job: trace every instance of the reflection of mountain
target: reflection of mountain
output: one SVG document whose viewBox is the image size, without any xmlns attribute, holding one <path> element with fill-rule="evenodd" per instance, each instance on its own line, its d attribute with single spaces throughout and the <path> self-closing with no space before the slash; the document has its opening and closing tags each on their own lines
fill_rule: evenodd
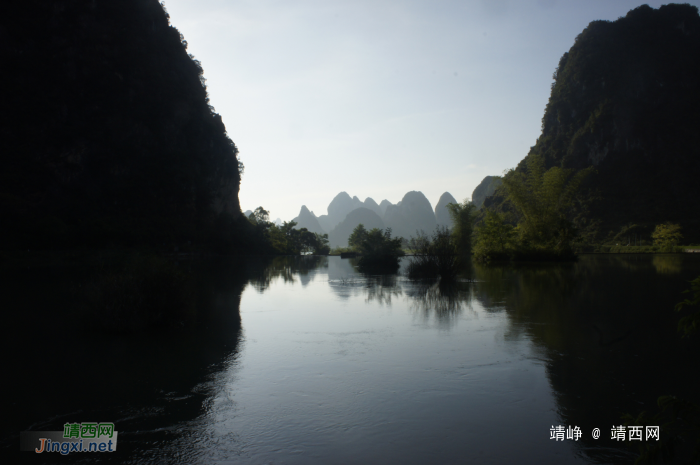
<svg viewBox="0 0 700 465">
<path fill-rule="evenodd" d="M 510 325 L 503 337 L 516 347 L 524 341 L 533 341 L 536 356 L 546 362 L 547 374 L 558 404 L 562 425 L 579 425 L 584 432 L 605 425 L 619 424 L 621 413 L 637 414 L 644 409 L 652 415 L 657 412 L 656 400 L 659 395 L 669 393 L 696 400 L 694 388 L 700 380 L 698 370 L 688 371 L 688 360 L 693 360 L 700 347 L 700 341 L 682 341 L 676 330 L 678 316 L 672 309 L 689 279 L 697 274 L 697 268 L 683 267 L 681 262 L 672 262 L 677 274 L 658 272 L 654 257 L 649 255 L 631 256 L 584 256 L 575 264 L 551 264 L 535 266 L 476 266 L 476 297 L 488 312 L 506 312 Z M 593 441 L 589 434 L 582 437 L 579 446 L 591 461 L 607 463 L 630 463 L 630 453 L 622 443 Z"/>
<path fill-rule="evenodd" d="M 119 419 L 119 430 L 140 432 L 119 443 L 119 448 L 137 463 L 154 462 L 151 445 L 157 443 L 165 447 L 175 447 L 186 432 L 180 426 L 200 417 L 215 392 L 212 382 L 223 370 L 235 373 L 241 333 L 240 304 L 246 278 L 240 267 L 224 263 L 187 264 L 197 282 L 198 322 L 195 326 L 173 328 L 149 334 L 139 334 L 128 337 L 84 332 L 66 318 L 55 318 L 54 312 L 70 315 L 62 306 L 70 307 L 68 289 L 85 279 L 84 272 L 72 268 L 52 267 L 48 273 L 33 270 L 25 276 L 3 277 L 3 282 L 13 285 L 3 295 L 5 304 L 24 309 L 18 316 L 27 320 L 2 336 L 8 347 L 25 347 L 22 351 L 3 360 L 4 375 L 22 382 L 7 383 L 4 391 L 14 400 L 3 407 L 3 417 L 12 436 L 32 425 L 44 430 L 61 431 L 66 422 L 85 422 L 85 411 L 97 417 Z M 33 366 L 34 360 L 73 340 L 93 349 L 81 351 L 80 357 L 66 357 L 59 363 L 45 364 L 40 371 Z M 17 451 L 17 459 L 8 463 L 24 463 L 24 452 Z M 14 448 L 7 447 L 4 455 L 12 455 Z M 28 292 L 34 288 L 43 292 Z M 100 389 L 85 389 L 86 385 Z M 8 437 L 3 429 L 3 441 Z"/>
</svg>

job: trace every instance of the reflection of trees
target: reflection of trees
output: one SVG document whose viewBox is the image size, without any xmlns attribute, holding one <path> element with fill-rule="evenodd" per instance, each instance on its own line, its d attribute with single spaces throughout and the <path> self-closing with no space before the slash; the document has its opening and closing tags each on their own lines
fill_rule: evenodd
<svg viewBox="0 0 700 465">
<path fill-rule="evenodd" d="M 397 275 L 393 274 L 394 275 L 380 275 L 368 277 L 366 279 L 366 285 L 363 289 L 367 297 L 365 302 L 370 302 L 375 301 L 382 305 L 386 304 L 390 306 L 391 304 L 392 297 L 399 297 L 403 293 L 397 282 Z"/>
<path fill-rule="evenodd" d="M 407 291 L 407 295 L 411 298 L 412 307 L 422 313 L 426 319 L 433 315 L 441 324 L 451 324 L 457 316 L 461 314 L 465 308 L 471 309 L 472 291 L 471 283 L 452 280 L 438 280 L 434 282 L 423 282 L 419 281 L 413 282 Z"/>
<path fill-rule="evenodd" d="M 659 255 L 655 254 L 653 258 L 653 264 L 658 274 L 677 274 L 681 272 L 682 266 L 682 256 L 678 254 L 669 254 Z"/>
<path fill-rule="evenodd" d="M 272 282 L 278 279 L 282 279 L 286 283 L 294 283 L 298 277 L 304 287 L 312 280 L 314 270 L 328 268 L 328 257 L 307 255 L 308 256 L 284 256 L 271 258 L 265 257 L 258 259 L 252 259 L 247 263 L 247 267 L 249 274 L 249 281 L 259 292 L 263 292 L 269 288 Z"/>
<path fill-rule="evenodd" d="M 620 424 L 622 412 L 656 411 L 656 399 L 663 391 L 693 398 L 689 392 L 700 380 L 699 371 L 688 372 L 687 362 L 700 345 L 694 341 L 681 342 L 676 333 L 677 317 L 672 308 L 680 297 L 686 280 L 697 274 L 697 268 L 684 267 L 681 256 L 668 256 L 671 260 L 655 262 L 656 256 L 644 255 L 616 256 L 582 256 L 577 263 L 558 263 L 475 267 L 476 279 L 475 296 L 487 310 L 506 312 L 509 324 L 504 341 L 532 341 L 540 357 L 544 359 L 548 378 L 553 390 L 562 424 L 579 426 L 587 433 L 577 445 L 589 459 L 595 462 L 628 463 L 631 457 L 622 443 L 591 439 L 590 432 L 593 428 Z M 676 271 L 663 273 L 658 270 L 662 266 Z"/>
<path fill-rule="evenodd" d="M 58 310 L 68 317 L 71 303 L 43 290 L 50 289 L 68 289 L 74 283 L 84 280 L 84 270 L 57 265 L 48 272 L 16 277 L 3 297 L 14 308 L 23 308 L 22 321 L 4 336 L 9 346 L 24 346 L 23 352 L 4 359 L 3 368 L 6 376 L 23 381 L 7 385 L 7 393 L 14 401 L 3 410 L 3 418 L 17 430 L 26 430 L 32 425 L 51 431 L 61 430 L 66 422 L 82 422 L 85 410 L 100 418 L 119 418 L 121 429 L 140 432 L 119 444 L 133 462 L 166 462 L 178 452 L 177 441 L 190 439 L 190 429 L 181 427 L 200 417 L 220 388 L 214 381 L 235 371 L 241 337 L 240 302 L 247 280 L 242 268 L 231 263 L 192 262 L 187 264 L 195 287 L 198 320 L 192 325 L 126 337 L 81 330 L 67 317 L 48 319 L 49 314 Z M 59 363 L 48 364 L 39 371 L 32 366 L 34 361 L 73 339 L 95 350 L 84 350 L 79 357 L 67 357 Z M 10 463 L 22 463 L 18 449 L 18 458 Z"/>
</svg>

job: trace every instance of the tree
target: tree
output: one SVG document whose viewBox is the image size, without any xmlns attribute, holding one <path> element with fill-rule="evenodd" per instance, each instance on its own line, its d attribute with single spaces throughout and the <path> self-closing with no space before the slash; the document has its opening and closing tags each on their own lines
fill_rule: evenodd
<svg viewBox="0 0 700 465">
<path fill-rule="evenodd" d="M 520 217 L 517 229 L 521 249 L 554 252 L 558 254 L 572 254 L 571 244 L 576 236 L 576 230 L 569 217 L 577 193 L 582 182 L 592 171 L 592 166 L 574 174 L 574 170 L 555 167 L 546 170 L 542 156 L 530 156 L 527 160 L 527 171 L 523 172 L 512 169 L 502 178 L 507 191 L 507 198 L 516 209 Z"/>
<path fill-rule="evenodd" d="M 457 254 L 463 257 L 471 254 L 472 238 L 474 218 L 474 213 L 477 207 L 469 201 L 465 199 L 462 203 L 455 204 L 451 203 L 446 206 L 453 221 L 452 237 L 454 246 Z"/>
<path fill-rule="evenodd" d="M 459 265 L 453 238 L 448 228 L 443 226 L 438 226 L 430 238 L 423 231 L 419 231 L 417 237 L 413 238 L 409 241 L 409 247 L 414 256 L 412 257 L 407 269 L 409 278 L 414 279 L 431 279 L 439 277 L 446 280 L 456 277 Z"/>
<path fill-rule="evenodd" d="M 348 247 L 355 249 L 359 249 L 364 241 L 368 238 L 368 233 L 363 224 L 359 224 L 353 231 L 349 237 L 348 242 Z"/>
<path fill-rule="evenodd" d="M 255 223 L 256 224 L 269 222 L 269 211 L 267 211 L 262 207 L 260 206 L 248 217 L 253 216 Z"/>
<path fill-rule="evenodd" d="M 476 229 L 476 238 L 474 248 L 474 252 L 476 260 L 482 262 L 490 261 L 492 259 L 499 259 L 508 258 L 514 250 L 516 245 L 516 232 L 512 225 L 506 223 L 506 215 L 490 210 L 486 210 L 485 217 L 481 223 Z"/>
<path fill-rule="evenodd" d="M 322 235 L 315 233 L 315 240 L 313 248 L 313 255 L 328 255 L 330 251 L 329 241 L 327 233 Z"/>
<path fill-rule="evenodd" d="M 402 238 L 391 238 L 391 228 L 388 228 L 384 231 L 378 228 L 374 228 L 366 233 L 366 237 L 359 246 L 359 250 L 362 255 L 359 262 L 359 266 L 362 271 L 394 271 L 399 268 L 398 258 L 404 255 L 402 248 Z"/>
<path fill-rule="evenodd" d="M 655 245 L 660 246 L 663 250 L 672 251 L 674 246 L 678 244 L 682 238 L 681 229 L 681 225 L 668 222 L 666 223 L 657 225 L 652 235 Z"/>
</svg>

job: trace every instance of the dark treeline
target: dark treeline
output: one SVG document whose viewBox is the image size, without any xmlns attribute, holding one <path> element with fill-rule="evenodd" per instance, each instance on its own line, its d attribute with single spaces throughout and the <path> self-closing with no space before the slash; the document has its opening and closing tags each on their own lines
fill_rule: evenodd
<svg viewBox="0 0 700 465">
<path fill-rule="evenodd" d="M 238 193 L 243 166 L 237 158 L 237 148 L 227 134 L 221 118 L 210 105 L 200 63 L 187 53 L 187 44 L 178 30 L 170 25 L 167 11 L 155 0 L 38 0 L 12 3 L 0 20 L 0 48 L 5 70 L 0 78 L 2 90 L 1 141 L 3 168 L 0 172 L 0 207 L 3 220 L 0 237 L 3 249 L 34 249 L 125 246 L 173 247 L 187 245 L 207 244 L 220 252 L 233 252 L 245 248 L 256 249 L 265 246 L 250 237 L 251 225 L 241 216 Z"/>
<path fill-rule="evenodd" d="M 577 38 L 570 50 L 563 55 L 554 74 L 551 95 L 542 120 L 542 134 L 523 161 L 505 177 L 528 173 L 530 166 L 539 166 L 540 159 L 546 169 L 556 167 L 577 172 L 592 167 L 593 173 L 583 181 L 580 195 L 570 210 L 568 218 L 588 243 L 620 242 L 637 237 L 649 238 L 657 225 L 669 222 L 682 225 L 685 243 L 697 243 L 700 239 L 700 189 L 696 174 L 700 171 L 700 50 L 700 19 L 696 6 L 672 4 L 653 9 L 646 5 L 640 6 L 616 21 L 593 21 Z M 488 209 L 516 214 L 504 185 L 484 202 Z"/>
</svg>

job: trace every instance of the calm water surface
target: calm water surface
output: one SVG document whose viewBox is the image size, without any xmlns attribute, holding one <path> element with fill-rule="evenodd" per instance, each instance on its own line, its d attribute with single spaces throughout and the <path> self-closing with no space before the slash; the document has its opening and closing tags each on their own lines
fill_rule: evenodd
<svg viewBox="0 0 700 465">
<path fill-rule="evenodd" d="M 471 267 L 452 285 L 411 282 L 401 275 L 371 276 L 356 273 L 352 261 L 333 257 L 285 257 L 262 263 L 247 262 L 247 272 L 213 287 L 214 316 L 194 332 L 130 338 L 51 339 L 57 364 L 45 364 L 42 370 L 27 370 L 29 360 L 46 359 L 46 347 L 38 343 L 24 348 L 26 352 L 10 370 L 21 376 L 9 413 L 22 430 L 60 430 L 66 421 L 114 421 L 120 433 L 118 451 L 108 457 L 59 457 L 65 461 L 106 461 L 122 463 L 256 463 L 264 464 L 395 463 L 409 464 L 494 463 L 632 463 L 636 451 L 609 439 L 611 426 L 621 424 L 621 413 L 657 412 L 656 399 L 662 393 L 694 398 L 700 375 L 695 359 L 699 348 L 696 340 L 682 340 L 676 331 L 678 316 L 672 309 L 691 279 L 700 274 L 700 257 L 676 255 L 585 255 L 575 264 Z M 581 440 L 557 442 L 550 439 L 551 426 L 580 426 Z M 101 348 L 99 355 L 89 351 L 65 352 L 70 342 Z M 23 452 L 23 460 L 51 463 L 51 458 Z M 7 431 L 4 446 L 17 447 L 17 431 Z M 590 436 L 596 426 L 603 432 L 597 441 Z"/>
</svg>

